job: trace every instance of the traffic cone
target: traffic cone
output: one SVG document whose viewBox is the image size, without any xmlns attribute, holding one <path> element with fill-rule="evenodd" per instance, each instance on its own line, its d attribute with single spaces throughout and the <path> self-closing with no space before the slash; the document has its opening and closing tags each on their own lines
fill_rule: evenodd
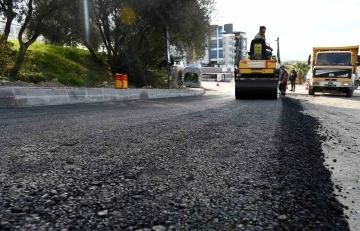
<svg viewBox="0 0 360 231">
<path fill-rule="evenodd" d="M 219 87 L 219 81 L 217 80 L 216 86 Z"/>
<path fill-rule="evenodd" d="M 308 82 L 306 82 L 305 90 L 308 90 Z"/>
</svg>

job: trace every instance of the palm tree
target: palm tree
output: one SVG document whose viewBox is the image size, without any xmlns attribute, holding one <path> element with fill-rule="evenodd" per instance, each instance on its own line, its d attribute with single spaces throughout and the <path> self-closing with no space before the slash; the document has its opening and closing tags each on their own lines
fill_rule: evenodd
<svg viewBox="0 0 360 231">
<path fill-rule="evenodd" d="M 302 61 L 298 62 L 294 65 L 294 66 L 298 73 L 298 77 L 301 81 L 301 83 L 305 82 L 305 78 L 306 78 L 305 76 L 306 74 L 310 68 L 307 64 L 306 62 Z"/>
</svg>

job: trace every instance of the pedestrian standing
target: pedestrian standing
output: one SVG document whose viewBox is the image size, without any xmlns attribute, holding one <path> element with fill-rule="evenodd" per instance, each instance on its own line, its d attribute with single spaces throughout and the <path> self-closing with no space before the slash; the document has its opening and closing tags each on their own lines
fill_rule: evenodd
<svg viewBox="0 0 360 231">
<path fill-rule="evenodd" d="M 280 83 L 279 85 L 279 89 L 281 93 L 281 95 L 286 95 L 286 91 L 287 81 L 289 80 L 289 76 L 288 73 L 285 68 L 284 65 L 281 65 L 280 70 L 280 74 L 279 79 Z"/>
<path fill-rule="evenodd" d="M 295 68 L 293 68 L 290 74 L 291 88 L 290 92 L 291 91 L 295 91 L 295 84 L 297 76 L 297 71 L 296 73 Z"/>
</svg>

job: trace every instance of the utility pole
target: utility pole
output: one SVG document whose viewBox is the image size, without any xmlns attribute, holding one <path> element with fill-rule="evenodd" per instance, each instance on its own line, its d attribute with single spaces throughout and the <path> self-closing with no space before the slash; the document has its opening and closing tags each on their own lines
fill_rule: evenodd
<svg viewBox="0 0 360 231">
<path fill-rule="evenodd" d="M 277 43 L 277 59 L 279 63 L 280 64 L 281 64 L 280 53 L 279 42 L 279 38 L 278 36 L 276 40 L 275 40 Z"/>
</svg>

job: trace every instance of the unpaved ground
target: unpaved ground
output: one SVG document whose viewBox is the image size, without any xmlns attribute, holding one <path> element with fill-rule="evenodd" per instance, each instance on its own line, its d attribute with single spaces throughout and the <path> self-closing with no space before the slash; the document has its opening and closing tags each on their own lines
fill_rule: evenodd
<svg viewBox="0 0 360 231">
<path fill-rule="evenodd" d="M 314 97 L 300 94 L 301 95 L 290 95 L 290 96 L 301 100 L 305 109 L 304 113 L 312 116 L 318 118 L 323 127 L 320 132 L 328 137 L 322 146 L 326 157 L 326 165 L 332 173 L 332 179 L 335 185 L 335 192 L 339 200 L 345 207 L 345 212 L 349 218 L 348 220 L 351 230 L 360 231 L 360 140 L 360 97 L 353 97 L 351 100 L 343 96 L 329 95 L 323 96 L 319 95 Z M 360 94 L 359 89 L 355 93 Z"/>
</svg>

